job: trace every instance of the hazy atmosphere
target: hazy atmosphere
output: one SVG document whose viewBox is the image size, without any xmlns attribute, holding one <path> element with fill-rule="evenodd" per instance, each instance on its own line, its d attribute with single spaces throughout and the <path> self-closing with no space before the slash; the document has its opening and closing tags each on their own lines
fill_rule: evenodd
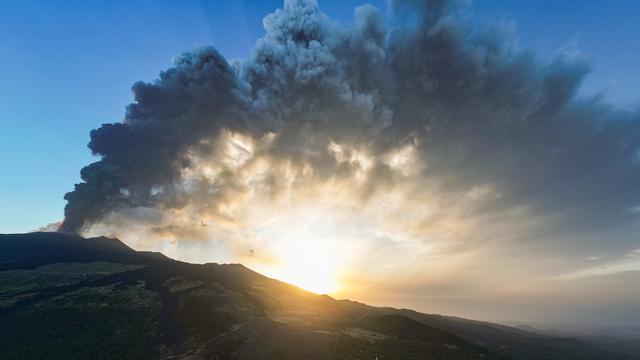
<svg viewBox="0 0 640 360">
<path fill-rule="evenodd" d="M 0 145 L 0 233 L 44 230 L 118 238 L 136 250 L 153 250 L 186 262 L 240 263 L 263 274 L 335 298 L 491 321 L 640 326 L 640 146 L 639 65 L 640 4 L 632 1 L 555 2 L 469 1 L 340 1 L 290 0 L 282 1 L 180 2 L 101 2 L 0 3 Z"/>
</svg>

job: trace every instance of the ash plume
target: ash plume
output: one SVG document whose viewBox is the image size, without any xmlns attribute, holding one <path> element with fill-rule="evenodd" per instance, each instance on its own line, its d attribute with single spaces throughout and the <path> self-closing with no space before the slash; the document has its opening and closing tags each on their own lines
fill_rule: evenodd
<svg viewBox="0 0 640 360">
<path fill-rule="evenodd" d="M 295 191 L 320 196 L 327 186 L 353 186 L 354 203 L 367 204 L 375 197 L 397 189 L 446 215 L 462 199 L 473 199 L 460 216 L 480 218 L 524 208 L 529 216 L 553 217 L 555 230 L 605 228 L 636 223 L 635 207 L 640 203 L 639 113 L 619 110 L 599 99 L 575 96 L 590 67 L 584 56 L 572 49 L 562 49 L 552 60 L 539 59 L 534 53 L 520 49 L 510 28 L 473 26 L 460 13 L 460 5 L 446 1 L 391 1 L 390 19 L 370 4 L 356 8 L 352 24 L 346 26 L 330 19 L 313 0 L 285 0 L 284 7 L 264 18 L 265 36 L 258 41 L 249 59 L 230 63 L 212 47 L 185 53 L 153 83 L 134 83 L 135 102 L 128 106 L 123 122 L 107 124 L 91 132 L 90 150 L 101 159 L 81 169 L 82 182 L 66 195 L 65 219 L 59 230 L 77 233 L 124 217 L 159 234 L 175 233 L 202 239 L 220 222 L 238 222 L 238 205 L 273 200 Z M 442 215 L 425 215 L 418 221 L 432 226 Z"/>
</svg>

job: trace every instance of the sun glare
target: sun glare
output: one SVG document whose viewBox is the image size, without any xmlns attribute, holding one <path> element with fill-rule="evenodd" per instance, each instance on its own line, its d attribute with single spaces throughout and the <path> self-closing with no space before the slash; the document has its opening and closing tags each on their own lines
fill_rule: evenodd
<svg viewBox="0 0 640 360">
<path fill-rule="evenodd" d="M 346 254 L 350 254 L 345 248 L 349 242 L 335 231 L 341 227 L 336 224 L 337 219 L 318 209 L 304 208 L 289 214 L 265 226 L 264 232 L 262 234 L 270 244 L 269 255 L 274 259 L 272 263 L 260 269 L 269 276 L 318 294 L 331 294 L 341 290 L 340 278 L 346 264 Z M 279 226 L 281 222 L 295 225 L 287 227 Z"/>
<path fill-rule="evenodd" d="M 338 268 L 330 255 L 318 249 L 297 249 L 300 251 L 291 251 L 281 254 L 281 262 L 273 271 L 273 277 L 277 278 L 312 292 L 319 294 L 330 294 L 339 290 L 340 286 L 338 278 Z"/>
</svg>

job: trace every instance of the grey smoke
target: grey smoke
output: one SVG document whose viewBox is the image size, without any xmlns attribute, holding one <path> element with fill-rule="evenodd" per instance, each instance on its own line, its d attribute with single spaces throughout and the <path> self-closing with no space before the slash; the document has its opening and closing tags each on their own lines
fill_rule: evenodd
<svg viewBox="0 0 640 360">
<path fill-rule="evenodd" d="M 266 32 L 249 58 L 231 65 L 215 49 L 205 48 L 184 54 L 153 83 L 136 83 L 133 87 L 135 102 L 128 106 L 124 122 L 107 124 L 91 132 L 90 150 L 102 159 L 81 169 L 82 181 L 68 194 L 62 231 L 77 232 L 119 209 L 141 207 L 166 209 L 181 208 L 194 201 L 181 185 L 194 156 L 207 156 L 221 132 L 227 130 L 259 138 L 270 132 L 278 135 L 273 146 L 260 150 L 262 156 L 312 168 L 317 180 L 348 176 L 358 169 L 339 161 L 327 149 L 332 142 L 366 148 L 375 156 L 410 143 L 416 146 L 424 165 L 419 174 L 425 187 L 436 185 L 442 196 L 454 198 L 478 186 L 492 185 L 501 195 L 482 204 L 488 213 L 525 205 L 537 212 L 558 214 L 564 227 L 575 229 L 604 228 L 636 222 L 636 214 L 629 210 L 640 204 L 640 165 L 639 160 L 640 114 L 618 110 L 597 98 L 580 98 L 575 95 L 590 67 L 583 57 L 567 48 L 549 62 L 515 46 L 512 34 L 499 28 L 477 29 L 464 20 L 453 1 L 392 1 L 389 22 L 378 9 L 366 4 L 356 9 L 352 25 L 344 26 L 325 16 L 313 0 L 286 0 L 283 8 L 264 18 Z M 207 202 L 225 202 L 225 191 L 241 191 L 231 170 L 195 185 L 200 195 L 207 194 Z M 363 201 L 379 189 L 393 186 L 396 173 L 380 160 L 371 168 L 366 189 L 361 189 Z M 265 180 L 260 186 L 278 188 L 278 177 Z"/>
</svg>

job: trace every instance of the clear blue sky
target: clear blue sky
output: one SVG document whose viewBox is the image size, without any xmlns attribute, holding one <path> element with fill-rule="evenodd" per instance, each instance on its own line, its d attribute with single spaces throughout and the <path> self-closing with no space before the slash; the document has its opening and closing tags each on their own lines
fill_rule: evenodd
<svg viewBox="0 0 640 360">
<path fill-rule="evenodd" d="M 263 32 L 261 18 L 281 5 L 281 1 L 79 1 L 75 0 L 53 1 L 0 1 L 0 150 L 0 232 L 23 232 L 62 218 L 64 203 L 63 196 L 79 179 L 79 169 L 93 160 L 86 146 L 89 131 L 103 123 L 121 120 L 125 105 L 131 101 L 130 85 L 139 80 L 153 81 L 158 72 L 169 67 L 175 55 L 201 45 L 213 45 L 229 59 L 246 57 Z M 592 59 L 593 71 L 581 91 L 586 95 L 606 90 L 606 97 L 616 104 L 624 106 L 638 101 L 640 50 L 640 1 L 573 1 L 539 0 L 535 1 L 475 0 L 471 11 L 479 20 L 504 19 L 516 21 L 522 47 L 535 50 L 546 57 L 568 44 L 575 44 Z M 354 7 L 365 2 L 352 0 L 320 1 L 320 7 L 333 18 L 345 22 L 350 21 Z M 381 8 L 386 8 L 385 1 L 368 1 Z"/>
</svg>

